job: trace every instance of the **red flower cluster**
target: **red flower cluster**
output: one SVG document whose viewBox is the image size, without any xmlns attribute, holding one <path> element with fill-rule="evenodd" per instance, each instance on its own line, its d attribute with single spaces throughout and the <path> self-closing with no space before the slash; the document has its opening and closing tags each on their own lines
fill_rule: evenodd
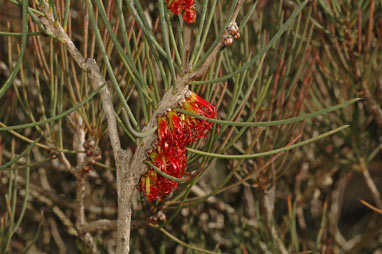
<svg viewBox="0 0 382 254">
<path fill-rule="evenodd" d="M 174 14 L 180 14 L 182 11 L 183 19 L 184 19 L 186 23 L 191 24 L 189 23 L 194 23 L 196 19 L 196 10 L 194 4 L 195 0 L 166 0 L 167 8 L 171 10 Z"/>
<path fill-rule="evenodd" d="M 197 140 L 206 137 L 212 128 L 212 124 L 206 120 L 201 120 L 187 115 L 181 114 L 173 110 L 169 110 L 166 114 L 158 117 L 158 138 L 155 144 L 155 148 L 148 154 L 152 164 L 168 175 L 178 178 L 182 178 L 187 164 L 186 147 Z M 153 168 L 149 168 L 145 175 L 142 176 L 139 183 L 139 190 L 147 197 L 149 202 L 165 197 L 177 188 L 178 182 L 169 179 L 158 174 Z M 193 113 L 210 118 L 217 118 L 217 113 L 216 108 L 211 104 L 190 91 L 186 96 L 186 100 L 181 105 L 182 109 L 186 110 Z"/>
</svg>

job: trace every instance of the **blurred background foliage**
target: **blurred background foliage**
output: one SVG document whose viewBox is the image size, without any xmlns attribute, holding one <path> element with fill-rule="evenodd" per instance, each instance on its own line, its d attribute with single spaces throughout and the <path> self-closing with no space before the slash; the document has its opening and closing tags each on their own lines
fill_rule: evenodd
<svg viewBox="0 0 382 254">
<path fill-rule="evenodd" d="M 196 248 L 225 253 L 382 253 L 382 200 L 380 196 L 382 185 L 381 143 L 382 127 L 382 52 L 382 2 L 371 0 L 310 1 L 292 21 L 283 35 L 274 37 L 302 1 L 258 1 L 245 1 L 237 19 L 241 36 L 232 46 L 223 48 L 201 79 L 190 83 L 190 88 L 217 107 L 220 119 L 245 122 L 261 122 L 282 120 L 317 111 L 359 97 L 364 99 L 342 109 L 313 118 L 281 125 L 250 127 L 220 125 L 220 131 L 214 128 L 208 139 L 197 143 L 192 148 L 213 153 L 236 154 L 254 154 L 288 146 L 348 124 L 348 128 L 333 135 L 298 148 L 258 158 L 240 159 L 222 159 L 189 153 L 187 170 L 191 180 L 180 185 L 177 191 L 165 201 L 149 204 L 137 192 L 133 201 L 133 220 L 140 222 L 138 228 L 132 231 L 131 253 L 202 253 Z M 100 151 L 101 159 L 89 156 L 85 209 L 88 222 L 103 218 L 116 219 L 117 207 L 114 164 L 101 102 L 97 95 L 78 107 L 93 91 L 86 74 L 75 63 L 61 42 L 46 33 L 35 17 L 39 15 L 36 5 L 40 1 L 30 1 L 28 21 L 29 35 L 19 72 L 11 86 L 0 100 L 0 127 L 33 123 L 13 130 L 0 130 L 0 165 L 5 165 L 0 172 L 0 253 L 89 253 L 78 237 L 75 225 L 76 180 L 65 168 L 61 159 L 61 152 L 75 166 L 77 155 L 87 153 L 73 144 L 78 127 L 86 131 L 86 140 Z M 114 77 L 123 95 L 118 95 L 111 82 L 107 85 L 113 90 L 113 101 L 117 114 L 123 148 L 132 149 L 139 140 L 134 133 L 147 123 L 162 96 L 175 82 L 173 71 L 182 74 L 185 23 L 176 16 L 166 12 L 168 24 L 166 31 L 162 30 L 158 1 L 135 1 L 135 8 L 141 12 L 136 16 L 125 1 L 120 9 L 116 0 L 93 1 L 101 41 L 96 38 L 87 6 L 83 1 L 51 1 L 53 14 L 70 36 L 85 58 L 94 58 L 108 81 Z M 191 28 L 190 68 L 197 68 L 224 26 L 233 1 L 196 1 L 197 21 Z M 2 0 L 0 4 L 0 80 L 2 85 L 9 78 L 22 51 L 22 22 L 21 1 Z M 116 232 L 92 232 L 101 253 L 114 253 Z M 250 67 L 228 79 L 219 79 L 252 61 L 256 55 L 256 60 Z M 123 97 L 132 113 L 127 121 L 123 116 L 123 101 Z M 265 55 L 257 55 L 273 38 L 277 39 Z M 170 35 L 171 57 L 169 61 L 165 38 Z M 76 111 L 64 117 L 59 114 L 74 107 Z M 37 125 L 32 124 L 52 117 L 56 120 Z M 166 222 L 159 220 L 158 214 L 166 217 Z M 106 48 L 104 53 L 99 48 L 100 42 Z M 213 80 L 212 85 L 199 82 Z M 136 20 L 141 17 L 145 25 Z"/>
</svg>

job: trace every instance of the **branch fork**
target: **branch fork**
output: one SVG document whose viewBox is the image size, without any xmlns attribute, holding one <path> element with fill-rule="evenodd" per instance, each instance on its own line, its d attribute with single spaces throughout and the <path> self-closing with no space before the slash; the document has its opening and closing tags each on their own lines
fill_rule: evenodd
<svg viewBox="0 0 382 254">
<path fill-rule="evenodd" d="M 117 254 L 129 253 L 131 222 L 131 202 L 132 196 L 141 177 L 147 170 L 147 165 L 143 162 L 146 158 L 146 153 L 151 147 L 156 138 L 155 134 L 142 138 L 138 145 L 134 154 L 130 151 L 123 150 L 120 143 L 111 93 L 106 85 L 100 92 L 103 107 L 107 120 L 109 136 L 117 169 L 118 216 L 117 225 Z M 49 10 L 48 4 L 38 6 L 45 16 L 39 16 L 41 23 L 45 26 L 46 30 L 54 35 L 65 44 L 67 50 L 82 70 L 86 71 L 94 89 L 98 88 L 106 82 L 99 69 L 99 67 L 94 59 L 85 59 L 81 53 L 76 47 L 61 25 L 55 21 L 52 14 Z M 143 128 L 142 132 L 147 132 L 156 126 L 156 116 L 165 113 L 166 109 L 178 107 L 179 102 L 185 100 L 185 95 L 189 91 L 187 83 L 200 77 L 207 71 L 210 65 L 224 44 L 220 41 L 205 61 L 195 72 L 189 72 L 182 76 L 177 75 L 176 82 L 176 93 L 170 90 L 165 93 L 148 124 Z M 79 230 L 83 240 L 90 248 L 92 252 L 97 252 L 95 243 L 89 232 L 93 231 L 96 226 L 100 229 L 110 228 L 115 222 L 98 221 L 88 224 L 85 221 L 84 212 L 85 176 L 82 174 L 77 174 L 77 218 L 76 225 Z M 237 26 L 233 25 L 244 0 L 239 0 L 231 20 L 233 31 Z M 63 159 L 64 163 L 69 170 L 73 172 L 72 168 L 67 160 Z M 238 33 L 238 31 L 233 35 L 228 31 L 231 37 Z M 60 158 L 64 158 L 62 152 Z M 187 57 L 185 53 L 183 57 Z"/>
</svg>

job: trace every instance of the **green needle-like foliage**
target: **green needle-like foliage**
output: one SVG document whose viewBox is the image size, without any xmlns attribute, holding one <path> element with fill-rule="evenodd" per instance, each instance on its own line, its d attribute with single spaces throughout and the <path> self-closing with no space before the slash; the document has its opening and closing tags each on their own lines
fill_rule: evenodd
<svg viewBox="0 0 382 254">
<path fill-rule="evenodd" d="M 0 2 L 0 192 L 0 253 L 19 253 L 31 251 L 49 253 L 115 253 L 114 244 L 121 245 L 117 208 L 125 191 L 134 189 L 128 199 L 131 212 L 130 253 L 343 253 L 377 253 L 380 249 L 382 199 L 376 176 L 381 165 L 382 121 L 382 54 L 381 4 L 377 1 L 334 1 L 166 0 L 91 0 L 81 1 L 59 0 L 10 0 Z M 184 123 L 189 120 L 199 128 L 209 125 L 207 137 L 179 144 L 180 132 L 166 115 L 171 109 Z M 204 108 L 191 111 L 185 105 L 187 88 L 216 108 L 216 118 L 200 115 Z M 154 184 L 173 186 L 162 198 L 148 202 L 147 193 Z M 185 156 L 181 158 L 157 155 L 159 148 L 175 151 L 174 142 Z M 158 115 L 167 121 L 171 135 L 158 126 Z M 171 175 L 174 165 L 185 169 L 182 178 Z M 194 11 L 197 18 L 193 24 L 187 16 Z M 355 209 L 358 199 L 369 205 Z M 356 210 L 364 212 L 349 223 Z M 357 179 L 363 181 L 353 190 L 351 186 Z M 136 169 L 149 169 L 148 175 Z M 193 7 L 184 8 L 191 1 Z M 146 158 L 134 160 L 143 154 Z"/>
</svg>

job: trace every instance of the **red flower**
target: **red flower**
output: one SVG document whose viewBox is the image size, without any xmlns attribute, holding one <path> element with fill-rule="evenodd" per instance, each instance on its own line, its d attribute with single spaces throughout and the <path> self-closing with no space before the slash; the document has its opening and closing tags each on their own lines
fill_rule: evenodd
<svg viewBox="0 0 382 254">
<path fill-rule="evenodd" d="M 167 113 L 167 116 L 169 120 L 170 126 L 171 131 L 173 136 L 175 136 L 179 143 L 184 146 L 188 146 L 192 143 L 193 139 L 192 134 L 192 130 L 181 117 L 178 113 L 172 110 Z"/>
<path fill-rule="evenodd" d="M 153 168 L 149 168 L 149 169 L 141 178 L 139 184 L 139 190 L 147 197 L 149 202 L 154 201 L 158 199 L 161 200 L 176 189 L 178 185 L 178 182 L 168 179 L 157 173 Z M 153 152 L 148 156 L 152 159 L 152 163 L 163 172 L 174 177 L 179 178 L 183 176 L 185 167 L 186 165 L 182 162 L 187 160 L 184 158 L 176 158 L 172 156 L 168 157 L 163 154 L 155 152 Z M 185 152 L 184 155 L 185 158 Z"/>
<path fill-rule="evenodd" d="M 183 108 L 188 111 L 192 113 L 210 118 L 217 118 L 217 111 L 215 107 L 211 104 L 203 99 L 192 92 L 189 92 L 186 100 L 183 104 Z M 212 123 L 207 120 L 202 120 L 186 115 L 185 120 L 187 124 L 192 130 L 193 135 L 194 139 L 197 138 L 205 138 L 212 128 Z"/>
<path fill-rule="evenodd" d="M 181 13 L 182 9 L 183 9 L 182 6 L 182 1 L 180 0 L 166 0 L 167 8 L 171 10 L 171 12 L 172 12 L 177 15 L 177 14 Z"/>
<path fill-rule="evenodd" d="M 191 24 L 189 23 L 194 23 L 196 19 L 196 10 L 194 6 L 195 0 L 166 0 L 166 4 L 168 9 L 173 13 L 177 15 L 178 14 L 182 13 L 183 19 L 184 19 L 186 23 Z"/>
<path fill-rule="evenodd" d="M 188 9 L 192 6 L 194 5 L 195 0 L 183 0 L 182 3 L 182 9 Z"/>
<path fill-rule="evenodd" d="M 194 6 L 193 5 L 188 8 L 183 10 L 183 17 L 184 21 L 188 24 L 194 23 L 196 20 L 196 10 Z"/>
<path fill-rule="evenodd" d="M 149 158 L 152 164 L 156 166 L 159 170 L 171 176 L 178 178 L 182 178 L 187 164 L 186 147 L 196 140 L 201 138 L 205 138 L 212 128 L 212 124 L 206 120 L 202 120 L 186 115 L 180 114 L 173 110 L 169 110 L 166 115 L 162 115 L 158 117 L 158 138 L 154 150 L 149 153 Z M 141 177 L 138 189 L 147 197 L 149 202 L 156 200 L 161 200 L 178 188 L 178 182 L 169 179 L 157 173 L 154 168 L 149 168 L 147 172 Z M 216 108 L 211 104 L 198 96 L 194 92 L 189 92 L 182 106 L 187 111 L 210 118 L 217 118 L 217 113 Z"/>
</svg>

